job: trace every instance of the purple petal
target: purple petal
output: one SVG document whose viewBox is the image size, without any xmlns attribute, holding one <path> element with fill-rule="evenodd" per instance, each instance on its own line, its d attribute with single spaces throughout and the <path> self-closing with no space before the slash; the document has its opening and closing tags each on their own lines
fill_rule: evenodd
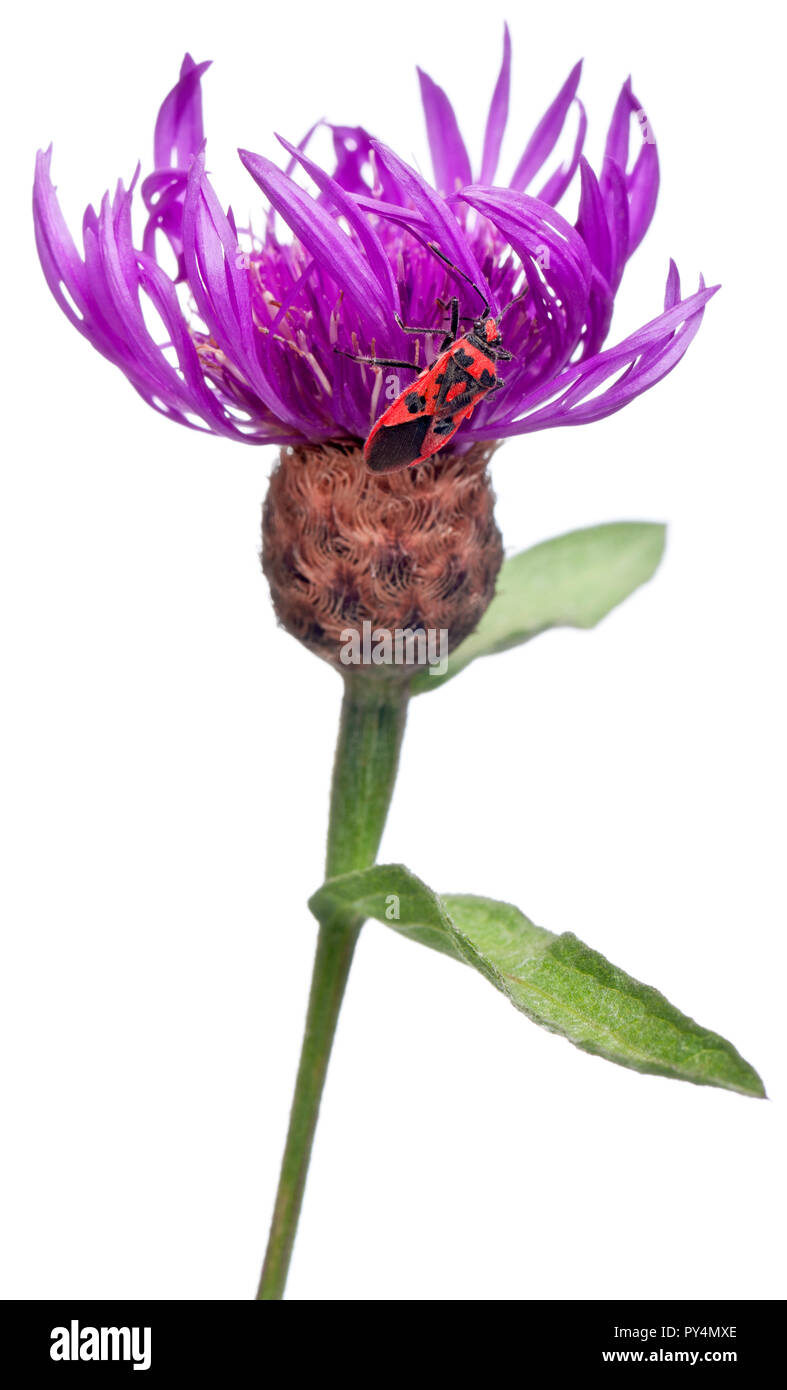
<svg viewBox="0 0 787 1390">
<path fill-rule="evenodd" d="M 88 309 L 89 290 L 85 279 L 84 266 L 63 217 L 50 175 L 52 150 L 51 144 L 48 149 L 37 153 L 33 194 L 33 209 L 36 244 L 43 271 L 51 292 L 65 315 L 80 332 L 89 337 L 85 322 Z M 72 307 L 64 289 L 77 308 Z"/>
<path fill-rule="evenodd" d="M 494 224 L 523 263 L 542 267 L 542 276 L 527 274 L 529 290 L 535 299 L 542 295 L 541 276 L 549 287 L 549 295 L 543 305 L 543 318 L 548 321 L 555 369 L 563 364 L 578 343 L 586 316 L 592 276 L 592 262 L 582 238 L 557 211 L 526 194 L 509 189 L 472 187 L 464 191 L 462 198 Z"/>
<path fill-rule="evenodd" d="M 586 159 L 581 158 L 581 193 L 576 225 L 577 230 L 584 240 L 594 264 L 609 284 L 612 279 L 612 244 L 605 206 L 596 177 Z"/>
<path fill-rule="evenodd" d="M 424 72 L 417 68 L 435 177 L 436 188 L 445 193 L 453 193 L 472 181 L 470 162 L 458 125 L 454 110 L 445 92 Z"/>
<path fill-rule="evenodd" d="M 719 287 L 705 288 L 702 280 L 700 289 L 685 300 L 674 303 L 660 315 L 613 348 L 600 353 L 584 362 L 569 366 L 557 376 L 517 403 L 513 416 L 506 424 L 499 421 L 472 431 L 476 438 L 521 434 L 552 427 L 589 423 L 615 413 L 666 376 L 679 362 L 699 329 L 706 304 Z M 676 268 L 671 263 L 664 302 L 673 298 L 679 287 Z M 608 381 L 612 382 L 605 390 L 595 394 Z"/>
<path fill-rule="evenodd" d="M 355 200 L 359 208 L 367 212 L 374 214 L 407 230 L 417 226 L 423 234 L 422 244 L 427 245 L 428 221 L 419 213 L 409 207 L 404 208 L 401 203 L 391 204 L 373 197 L 367 193 L 356 195 Z"/>
<path fill-rule="evenodd" d="M 629 201 L 629 255 L 633 254 L 647 232 L 653 217 L 657 201 L 660 179 L 658 155 L 655 143 L 645 142 L 635 164 L 634 169 L 627 181 Z"/>
<path fill-rule="evenodd" d="M 615 296 L 609 283 L 594 266 L 588 309 L 586 330 L 583 339 L 583 346 L 580 361 L 584 361 L 599 351 L 607 337 L 613 316 Z"/>
<path fill-rule="evenodd" d="M 182 242 L 183 202 L 188 177 L 183 170 L 165 169 L 153 173 L 144 180 L 141 187 L 142 196 L 149 213 L 143 235 L 143 249 L 146 254 L 155 256 L 157 231 L 162 231 L 169 242 L 178 264 L 177 280 L 183 280 L 185 276 Z"/>
<path fill-rule="evenodd" d="M 481 291 L 488 302 L 492 303 L 493 297 L 469 244 L 457 220 L 444 200 L 408 165 L 391 150 L 380 142 L 375 140 L 373 146 L 385 166 L 398 182 L 421 218 L 427 233 L 434 239 L 443 255 L 448 257 Z"/>
<path fill-rule="evenodd" d="M 184 208 L 183 234 L 188 280 L 200 313 L 216 343 L 241 370 L 249 384 L 269 409 L 288 424 L 297 425 L 297 417 L 261 370 L 257 348 L 258 335 L 252 310 L 249 282 L 235 235 L 204 172 L 204 155 L 192 160 Z"/>
<path fill-rule="evenodd" d="M 612 160 L 625 171 L 628 161 L 631 113 L 636 107 L 633 101 L 631 78 L 629 75 L 617 98 L 607 135 L 604 153 L 605 157 Z"/>
<path fill-rule="evenodd" d="M 310 197 L 270 161 L 263 157 L 241 149 L 239 155 L 245 167 L 299 240 L 354 301 L 364 316 L 381 317 L 385 322 L 391 316 L 387 295 L 372 272 L 366 259 L 325 208 Z"/>
<path fill-rule="evenodd" d="M 313 124 L 306 133 L 297 146 L 297 151 L 305 151 L 307 146 L 315 132 L 323 123 L 321 120 Z M 271 206 L 268 211 L 267 222 L 267 231 L 270 236 L 274 233 L 276 218 L 276 210 Z M 284 172 L 289 176 L 292 174 L 298 162 L 296 157 L 292 156 L 286 164 Z"/>
<path fill-rule="evenodd" d="M 130 208 L 133 187 L 126 192 L 120 184 L 113 202 L 105 195 L 98 215 L 89 207 L 84 218 L 85 259 L 83 263 L 64 223 L 49 175 L 50 151 L 38 156 L 34 194 L 34 213 L 37 242 L 44 272 L 54 295 L 67 317 L 103 356 L 121 369 L 141 396 L 159 412 L 191 428 L 203 428 L 249 442 L 261 442 L 263 435 L 242 430 L 227 414 L 217 396 L 206 386 L 196 351 L 181 312 L 173 283 L 154 262 L 134 249 L 131 238 Z M 162 346 L 153 339 L 144 319 L 139 292 L 145 293 L 160 315 L 177 358 L 177 367 L 167 360 Z M 63 290 L 77 306 L 75 312 Z"/>
<path fill-rule="evenodd" d="M 371 135 L 362 127 L 331 126 L 337 163 L 333 178 L 347 191 L 362 197 L 375 196 L 394 204 L 401 204 L 403 194 L 397 183 L 378 162 Z M 372 174 L 372 185 L 363 177 L 363 169 L 368 165 Z"/>
<path fill-rule="evenodd" d="M 156 122 L 154 138 L 154 160 L 157 168 L 174 167 L 186 170 L 190 157 L 198 152 L 204 140 L 200 78 L 210 65 L 210 60 L 196 65 L 190 55 L 186 53 L 181 67 L 179 80 L 165 98 L 160 108 Z"/>
<path fill-rule="evenodd" d="M 187 53 L 181 67 L 179 81 L 166 97 L 159 110 L 154 138 L 155 171 L 144 180 L 141 190 L 149 215 L 143 236 L 143 247 L 146 254 L 154 257 L 156 249 L 156 235 L 160 230 L 166 236 L 178 265 L 177 280 L 185 279 L 182 239 L 183 200 L 185 196 L 188 164 L 204 143 L 201 91 L 201 77 L 210 65 L 208 61 L 197 66 Z"/>
<path fill-rule="evenodd" d="M 131 239 L 131 189 L 127 195 L 120 185 L 114 204 L 110 207 L 108 196 L 103 201 L 98 223 L 98 242 L 107 292 L 107 307 L 111 307 L 131 355 L 133 372 L 126 371 L 142 395 L 151 404 L 176 418 L 179 423 L 189 423 L 185 412 L 196 412 L 215 432 L 236 436 L 240 433 L 227 419 L 221 405 L 204 383 L 197 354 L 183 321 L 174 287 L 158 266 L 146 260 L 142 266 Z M 144 319 L 139 289 L 146 289 L 154 306 L 161 311 L 185 381 L 150 335 Z"/>
<path fill-rule="evenodd" d="M 499 160 L 499 156 L 508 116 L 510 88 L 511 46 L 509 29 L 507 23 L 504 26 L 503 60 L 490 105 L 485 134 L 480 175 L 478 181 L 481 185 L 489 185 L 493 183 Z"/>
<path fill-rule="evenodd" d="M 598 352 L 602 345 L 610 326 L 614 304 L 614 279 L 618 264 L 618 250 L 617 239 L 609 225 L 607 211 L 596 177 L 586 160 L 581 160 L 581 193 L 576 228 L 587 245 L 594 267 L 586 332 L 581 361 Z M 625 259 L 625 242 L 622 253 Z"/>
<path fill-rule="evenodd" d="M 675 261 L 671 257 L 665 292 L 664 306 L 666 310 L 671 308 L 680 301 L 680 276 Z"/>
<path fill-rule="evenodd" d="M 336 212 L 345 217 L 358 236 L 385 299 L 389 316 L 395 313 L 400 309 L 398 292 L 391 267 L 381 242 L 368 219 L 359 208 L 356 200 L 344 191 L 337 182 L 304 154 L 281 137 L 277 136 L 284 147 L 301 165 L 315 182 L 322 193 L 327 196 Z"/>
<path fill-rule="evenodd" d="M 630 213 L 625 176 L 617 165 L 610 161 L 605 161 L 602 171 L 602 179 L 599 185 L 604 203 L 610 235 L 611 253 L 610 281 L 613 292 L 617 290 L 621 281 L 626 262 L 631 253 L 630 236 Z"/>
<path fill-rule="evenodd" d="M 291 176 L 294 171 L 299 160 L 300 155 L 305 151 L 312 137 L 319 127 L 323 125 L 323 121 L 316 121 L 309 129 L 295 147 L 289 147 L 292 151 L 290 160 L 287 163 L 284 171 L 287 176 Z"/>
<path fill-rule="evenodd" d="M 515 170 L 509 185 L 516 190 L 525 189 L 550 155 L 559 138 L 570 106 L 576 94 L 582 68 L 581 60 L 574 67 L 557 95 L 537 126 Z"/>
<path fill-rule="evenodd" d="M 541 200 L 554 206 L 560 201 L 570 184 L 577 169 L 584 144 L 587 128 L 587 117 L 584 105 L 578 97 L 574 99 L 578 110 L 578 128 L 572 153 L 569 159 L 555 170 L 539 192 L 538 196 Z"/>
<path fill-rule="evenodd" d="M 659 187 L 659 164 L 655 140 L 645 111 L 633 92 L 630 76 L 624 84 L 618 97 L 608 131 L 605 149 L 605 162 L 600 185 L 604 198 L 608 196 L 608 160 L 624 173 L 629 204 L 628 257 L 632 255 L 646 233 L 654 213 Z M 636 118 L 642 147 L 631 172 L 627 173 L 631 119 Z"/>
<path fill-rule="evenodd" d="M 139 281 L 160 315 L 167 329 L 192 400 L 192 408 L 197 410 L 215 432 L 237 438 L 240 434 L 235 424 L 228 420 L 225 412 L 215 393 L 207 387 L 197 351 L 182 314 L 174 286 L 155 261 L 143 255 L 138 258 Z"/>
</svg>

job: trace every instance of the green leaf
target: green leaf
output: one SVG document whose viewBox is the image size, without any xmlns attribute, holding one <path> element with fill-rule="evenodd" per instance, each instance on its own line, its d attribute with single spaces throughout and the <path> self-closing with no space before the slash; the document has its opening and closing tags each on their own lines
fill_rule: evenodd
<svg viewBox="0 0 787 1390">
<path fill-rule="evenodd" d="M 415 694 L 438 688 L 475 659 L 525 643 L 538 634 L 555 627 L 591 628 L 654 574 L 663 555 L 667 528 L 661 524 L 642 522 L 618 522 L 572 532 L 539 544 L 506 560 L 501 569 L 494 598 L 475 631 L 449 657 L 447 671 L 440 676 L 425 668 L 414 676 L 411 687 Z"/>
<path fill-rule="evenodd" d="M 535 925 L 514 906 L 482 897 L 463 895 L 438 896 L 403 865 L 380 865 L 327 880 L 308 903 L 318 920 L 327 921 L 339 910 L 349 909 L 362 916 L 374 918 L 406 936 L 474 967 L 535 1023 L 570 1040 L 575 1046 L 631 1069 L 762 1097 L 766 1094 L 759 1076 L 728 1041 L 699 1025 L 671 1005 L 664 996 L 621 971 L 570 933 L 554 934 Z"/>
</svg>

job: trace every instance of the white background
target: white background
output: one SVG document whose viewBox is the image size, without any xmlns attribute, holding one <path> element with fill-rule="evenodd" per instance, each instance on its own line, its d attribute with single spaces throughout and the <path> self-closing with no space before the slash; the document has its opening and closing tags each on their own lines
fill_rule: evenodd
<svg viewBox="0 0 787 1390">
<path fill-rule="evenodd" d="M 667 381 L 607 422 L 510 441 L 493 464 L 501 524 L 509 552 L 571 528 L 616 518 L 668 520 L 669 548 L 660 576 L 591 634 L 560 632 L 481 664 L 414 706 L 382 858 L 405 861 L 436 888 L 508 898 L 552 931 L 571 930 L 736 1045 L 763 1073 L 770 1102 L 628 1073 L 535 1029 L 477 976 L 372 924 L 362 934 L 328 1082 L 288 1294 L 301 1300 L 777 1297 L 783 1265 L 784 737 L 783 192 L 780 11 L 775 5 L 566 3 L 559 5 L 190 4 L 136 3 L 132 20 L 103 3 L 15 7 L 5 69 L 3 315 L 5 460 L 0 514 L 2 581 L 4 1203 L 2 1292 L 9 1297 L 249 1298 L 257 1281 L 289 1106 L 316 929 L 304 901 L 319 882 L 340 680 L 276 627 L 258 562 L 259 509 L 273 454 L 196 435 L 159 419 L 65 322 L 48 294 L 34 254 L 28 202 L 35 148 L 55 139 L 54 176 L 75 230 L 84 204 L 151 156 L 153 120 L 185 51 L 217 60 L 204 82 L 209 161 L 221 198 L 254 215 L 256 191 L 233 153 L 240 144 L 275 155 L 274 128 L 297 140 L 316 117 L 363 124 L 428 169 L 414 66 L 419 61 L 453 96 L 477 160 L 507 12 L 514 35 L 514 93 L 502 172 L 510 174 L 538 117 L 579 55 L 595 162 L 619 86 L 630 70 L 659 142 L 664 177 L 658 216 L 624 280 L 611 342 L 658 312 L 670 253 L 693 288 L 699 270 L 723 285 L 687 358 Z"/>
</svg>

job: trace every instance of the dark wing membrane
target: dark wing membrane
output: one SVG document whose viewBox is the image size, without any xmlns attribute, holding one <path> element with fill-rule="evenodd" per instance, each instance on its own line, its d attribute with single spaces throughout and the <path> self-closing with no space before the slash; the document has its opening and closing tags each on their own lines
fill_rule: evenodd
<svg viewBox="0 0 787 1390">
<path fill-rule="evenodd" d="M 422 446 L 430 427 L 431 419 L 430 415 L 420 415 L 401 423 L 386 426 L 381 423 L 369 438 L 364 452 L 367 465 L 373 472 L 384 473 L 396 470 L 413 463 L 420 458 Z"/>
</svg>

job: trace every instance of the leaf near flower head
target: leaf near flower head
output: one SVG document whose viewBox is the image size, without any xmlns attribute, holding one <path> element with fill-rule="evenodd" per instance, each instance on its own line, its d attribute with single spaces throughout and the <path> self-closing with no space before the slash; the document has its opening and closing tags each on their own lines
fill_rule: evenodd
<svg viewBox="0 0 787 1390">
<path fill-rule="evenodd" d="M 473 633 L 450 655 L 446 672 L 440 675 L 424 668 L 414 676 L 411 689 L 415 695 L 439 687 L 476 659 L 523 644 L 544 631 L 557 627 L 591 628 L 654 574 L 663 555 L 666 537 L 665 525 L 645 522 L 617 522 L 571 532 L 535 546 L 506 560 L 499 574 L 495 596 Z"/>
</svg>

